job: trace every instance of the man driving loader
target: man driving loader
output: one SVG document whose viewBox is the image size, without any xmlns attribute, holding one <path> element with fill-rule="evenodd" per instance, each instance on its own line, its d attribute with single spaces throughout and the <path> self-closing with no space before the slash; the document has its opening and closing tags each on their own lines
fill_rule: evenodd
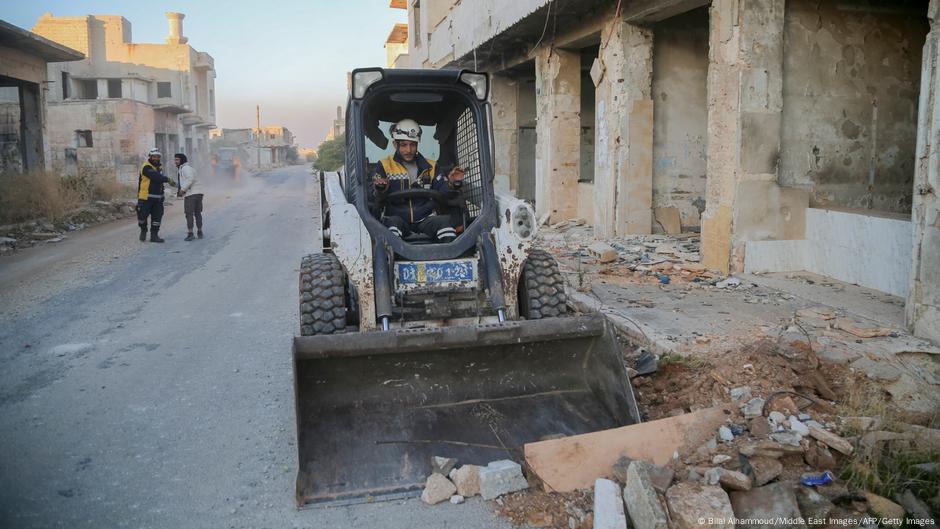
<svg viewBox="0 0 940 529">
<path fill-rule="evenodd" d="M 428 160 L 417 151 L 422 132 L 420 125 L 412 119 L 404 119 L 392 125 L 390 132 L 396 152 L 377 164 L 373 180 L 373 187 L 378 201 L 384 205 L 380 220 L 395 235 L 403 237 L 415 232 L 424 234 L 437 242 L 449 242 L 455 239 L 463 223 L 458 212 L 437 212 L 435 201 L 430 198 L 385 199 L 389 192 L 401 191 L 411 189 L 429 189 L 450 197 L 460 192 L 465 172 L 459 165 L 445 174 L 434 160 Z"/>
</svg>

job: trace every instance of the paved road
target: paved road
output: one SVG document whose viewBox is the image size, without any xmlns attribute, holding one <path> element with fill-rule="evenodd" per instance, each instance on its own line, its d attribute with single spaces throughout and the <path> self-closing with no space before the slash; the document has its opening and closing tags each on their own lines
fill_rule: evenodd
<svg viewBox="0 0 940 529">
<path fill-rule="evenodd" d="M 313 527 L 510 527 L 483 502 L 429 507 L 416 500 L 344 507 L 295 510 L 293 495 L 296 459 L 290 341 L 296 331 L 296 272 L 300 257 L 314 248 L 315 228 L 311 213 L 317 198 L 308 168 L 297 166 L 243 179 L 238 187 L 210 189 L 206 195 L 206 239 L 185 243 L 181 202 L 169 207 L 163 233 L 167 244 L 138 243 L 136 223 L 129 219 L 77 233 L 63 243 L 30 249 L 0 260 L 0 479 L 0 527 L 22 528 Z"/>
</svg>

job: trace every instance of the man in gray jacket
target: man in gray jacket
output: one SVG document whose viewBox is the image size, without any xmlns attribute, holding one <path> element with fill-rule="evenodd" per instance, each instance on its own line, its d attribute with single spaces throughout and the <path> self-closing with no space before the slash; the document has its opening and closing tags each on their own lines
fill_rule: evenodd
<svg viewBox="0 0 940 529">
<path fill-rule="evenodd" d="M 184 198 L 184 212 L 186 217 L 188 234 L 185 240 L 191 242 L 194 238 L 193 232 L 194 220 L 197 230 L 198 239 L 203 239 L 203 221 L 202 217 L 203 205 L 203 195 L 202 188 L 197 179 L 195 170 L 188 162 L 186 155 L 182 153 L 176 153 L 174 159 L 178 170 L 179 190 L 177 195 Z"/>
</svg>

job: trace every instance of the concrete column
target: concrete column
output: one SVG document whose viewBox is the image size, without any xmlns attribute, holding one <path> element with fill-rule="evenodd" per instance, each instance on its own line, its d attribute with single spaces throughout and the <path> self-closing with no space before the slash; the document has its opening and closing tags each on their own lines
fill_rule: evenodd
<svg viewBox="0 0 940 529">
<path fill-rule="evenodd" d="M 646 234 L 651 233 L 653 117 L 653 103 L 651 95 L 653 32 L 649 29 L 625 23 L 620 18 L 612 18 L 602 29 L 599 57 L 592 70 L 592 78 L 595 83 L 595 139 L 594 224 L 595 236 L 600 238 L 628 234 Z"/>
<path fill-rule="evenodd" d="M 776 184 L 782 110 L 784 0 L 715 0 L 710 7 L 708 94 L 708 127 L 706 205 L 702 221 L 703 265 L 726 272 L 743 270 L 744 242 L 754 238 L 771 239 L 780 238 L 793 212 L 779 215 L 781 190 Z M 771 219 L 767 220 L 768 212 L 774 213 Z M 797 192 L 796 203 L 801 203 Z M 754 228 L 759 225 L 760 234 Z"/>
<path fill-rule="evenodd" d="M 516 194 L 518 186 L 518 83 L 508 77 L 493 75 L 491 79 L 491 92 L 490 99 L 493 109 L 493 117 L 495 164 L 495 188 L 499 191 L 506 191 Z"/>
<path fill-rule="evenodd" d="M 931 0 L 928 9 L 930 28 L 923 50 L 916 158 L 912 214 L 913 232 L 913 265 L 910 288 L 906 306 L 906 320 L 915 335 L 940 344 L 940 200 L 937 195 L 940 191 L 940 0 Z"/>
<path fill-rule="evenodd" d="M 536 53 L 536 87 L 537 138 L 536 153 L 536 208 L 539 216 L 549 212 L 551 223 L 577 216 L 578 194 L 578 182 L 580 159 L 580 54 L 549 47 L 544 47 Z"/>
</svg>

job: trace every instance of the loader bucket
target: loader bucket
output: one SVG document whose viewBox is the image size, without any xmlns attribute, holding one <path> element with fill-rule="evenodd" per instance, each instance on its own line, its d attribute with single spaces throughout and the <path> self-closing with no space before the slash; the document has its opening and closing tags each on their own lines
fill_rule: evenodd
<svg viewBox="0 0 940 529">
<path fill-rule="evenodd" d="M 295 338 L 293 347 L 299 466 L 296 494 L 299 506 L 318 503 L 339 504 L 399 498 L 418 494 L 431 470 L 430 456 L 454 457 L 462 464 L 484 465 L 499 458 L 520 460 L 522 444 L 555 436 L 568 436 L 640 422 L 633 391 L 621 360 L 621 349 L 607 321 L 599 314 L 585 316 L 456 327 L 401 330 Z"/>
</svg>

